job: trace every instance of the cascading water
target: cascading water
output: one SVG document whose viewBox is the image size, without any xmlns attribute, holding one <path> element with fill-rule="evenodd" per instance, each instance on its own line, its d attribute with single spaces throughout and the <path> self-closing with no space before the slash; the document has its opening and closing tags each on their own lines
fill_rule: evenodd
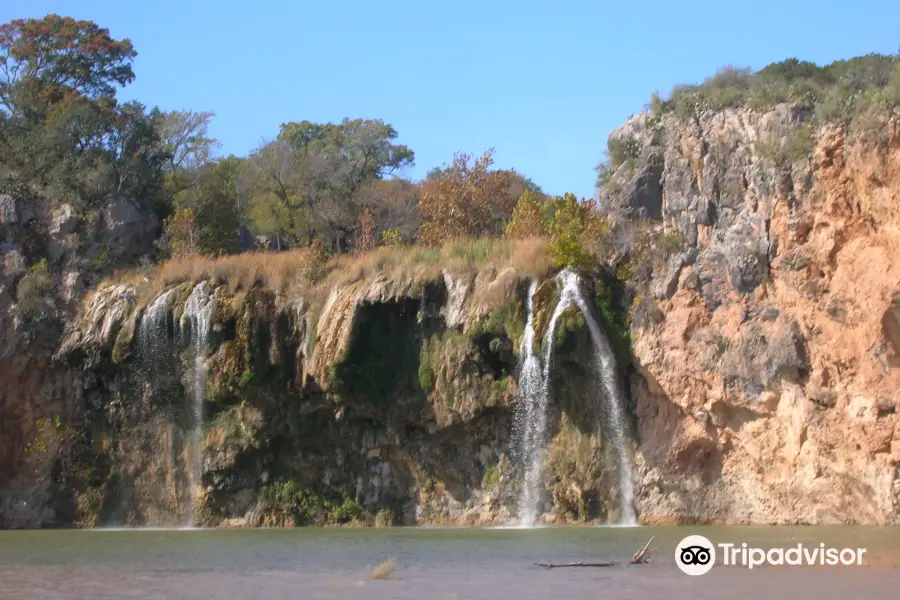
<svg viewBox="0 0 900 600">
<path fill-rule="evenodd" d="M 519 525 L 526 527 L 533 525 L 537 516 L 540 485 L 541 463 L 541 453 L 546 426 L 546 409 L 547 395 L 545 381 L 538 356 L 534 353 L 533 298 L 537 288 L 537 281 L 532 281 L 528 295 L 526 324 L 519 352 L 522 361 L 518 381 L 521 398 L 518 404 L 515 423 L 520 459 L 525 470 L 518 510 Z"/>
<path fill-rule="evenodd" d="M 192 370 L 192 395 L 193 453 L 190 474 L 192 491 L 189 515 L 189 524 L 193 523 L 194 506 L 193 502 L 199 493 L 202 482 L 203 455 L 202 451 L 203 409 L 206 387 L 207 371 L 206 350 L 209 340 L 215 303 L 211 296 L 209 283 L 201 282 L 192 291 L 185 303 L 179 329 L 183 336 L 186 329 L 189 333 L 194 362 Z"/>
<path fill-rule="evenodd" d="M 170 291 L 160 295 L 147 307 L 141 319 L 139 331 L 139 343 L 138 347 L 141 354 L 141 362 L 152 378 L 152 371 L 168 343 L 168 324 Z"/>
<path fill-rule="evenodd" d="M 581 292 L 579 277 L 576 273 L 566 270 L 557 275 L 562 288 L 560 298 L 550 319 L 542 346 L 543 366 L 533 351 L 533 296 L 537 285 L 533 283 L 529 292 L 527 320 L 520 353 L 523 361 L 519 376 L 519 386 L 522 394 L 517 421 L 520 454 L 525 473 L 519 504 L 519 526 L 530 527 L 536 522 L 541 481 L 541 465 L 546 435 L 547 407 L 549 398 L 552 357 L 556 328 L 559 318 L 567 308 L 574 305 L 582 312 L 589 329 L 594 346 L 601 385 L 609 407 L 609 423 L 608 434 L 614 450 L 619 479 L 620 501 L 619 521 L 623 524 L 634 524 L 636 520 L 633 498 L 633 470 L 626 442 L 626 425 L 623 407 L 623 395 L 619 389 L 615 358 L 607 338 L 594 318 Z"/>
<path fill-rule="evenodd" d="M 609 436 L 615 452 L 620 496 L 619 501 L 619 523 L 626 525 L 636 524 L 636 516 L 634 506 L 633 467 L 627 445 L 627 425 L 623 407 L 625 398 L 619 386 L 616 361 L 610 344 L 602 329 L 593 317 L 579 287 L 577 274 L 564 272 L 564 289 L 572 289 L 574 302 L 584 315 L 593 342 L 601 384 L 606 397 L 609 410 Z"/>
</svg>

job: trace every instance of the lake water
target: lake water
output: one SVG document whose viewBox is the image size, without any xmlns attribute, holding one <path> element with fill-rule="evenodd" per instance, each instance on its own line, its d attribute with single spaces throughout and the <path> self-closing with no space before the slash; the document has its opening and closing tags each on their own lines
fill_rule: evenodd
<svg viewBox="0 0 900 600">
<path fill-rule="evenodd" d="M 78 599 L 162 599 L 417 599 L 506 600 L 560 598 L 635 599 L 831 599 L 900 599 L 900 529 L 888 527 L 651 527 L 625 528 L 591 527 L 552 527 L 532 530 L 476 528 L 150 530 L 0 531 L 0 596 L 1 600 Z M 716 565 L 708 574 L 693 578 L 680 572 L 674 560 L 674 548 L 684 536 L 697 533 L 717 543 L 730 542 L 766 548 L 797 545 L 867 548 L 863 567 L 765 567 L 753 569 Z M 538 561 L 626 561 L 653 535 L 659 548 L 651 564 L 602 568 L 543 569 L 532 564 Z M 390 580 L 371 580 L 368 575 L 377 564 L 391 558 L 398 562 Z"/>
</svg>

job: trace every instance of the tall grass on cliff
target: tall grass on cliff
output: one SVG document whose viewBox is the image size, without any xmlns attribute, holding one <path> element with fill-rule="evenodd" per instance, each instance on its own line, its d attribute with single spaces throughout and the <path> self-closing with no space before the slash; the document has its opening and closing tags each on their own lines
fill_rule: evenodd
<svg viewBox="0 0 900 600">
<path fill-rule="evenodd" d="M 296 295 L 314 296 L 340 286 L 380 276 L 389 279 L 422 282 L 440 277 L 443 269 L 453 273 L 475 272 L 492 268 L 500 270 L 510 266 L 524 276 L 535 277 L 545 275 L 552 266 L 546 250 L 548 241 L 542 238 L 510 239 L 478 238 L 453 240 L 438 246 L 384 246 L 362 254 L 329 256 L 316 246 L 283 252 L 257 252 L 211 257 L 195 255 L 161 263 L 148 273 L 129 271 L 117 274 L 115 281 L 137 283 L 142 300 L 146 301 L 171 286 L 186 282 L 209 280 L 228 286 L 234 291 L 249 288 L 257 284 L 265 285 L 284 298 Z"/>
</svg>

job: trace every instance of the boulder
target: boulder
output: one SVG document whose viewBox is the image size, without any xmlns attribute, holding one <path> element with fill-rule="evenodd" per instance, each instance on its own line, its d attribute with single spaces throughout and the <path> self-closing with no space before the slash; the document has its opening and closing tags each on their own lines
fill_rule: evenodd
<svg viewBox="0 0 900 600">
<path fill-rule="evenodd" d="M 99 242 L 107 248 L 112 248 L 117 256 L 124 261 L 152 252 L 156 234 L 159 228 L 158 219 L 129 199 L 122 196 L 115 196 L 106 203 L 101 212 L 102 229 Z"/>
<path fill-rule="evenodd" d="M 0 224 L 10 226 L 18 223 L 18 215 L 15 200 L 10 194 L 0 194 Z"/>
<path fill-rule="evenodd" d="M 26 272 L 26 266 L 25 259 L 21 252 L 15 248 L 2 253 L 2 263 L 3 275 L 10 279 L 14 279 L 22 275 Z"/>
<path fill-rule="evenodd" d="M 56 207 L 51 214 L 51 223 L 48 231 L 51 236 L 61 239 L 75 232 L 78 220 L 77 215 L 71 205 L 65 203 Z"/>
</svg>

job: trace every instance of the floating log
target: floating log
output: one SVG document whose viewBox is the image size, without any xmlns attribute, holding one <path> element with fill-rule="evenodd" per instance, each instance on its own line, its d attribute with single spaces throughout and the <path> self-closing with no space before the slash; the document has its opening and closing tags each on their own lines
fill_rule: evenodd
<svg viewBox="0 0 900 600">
<path fill-rule="evenodd" d="M 537 566 L 540 566 L 546 568 L 555 568 L 578 567 L 610 567 L 619 564 L 615 562 L 579 562 L 555 564 L 551 562 L 541 562 L 539 563 L 533 563 Z"/>
<path fill-rule="evenodd" d="M 593 562 L 575 562 L 555 564 L 551 562 L 545 562 L 533 563 L 538 566 L 549 569 L 556 568 L 589 567 L 611 567 L 621 564 L 613 561 Z M 646 564 L 650 562 L 650 554 L 659 547 L 649 548 L 655 537 L 654 535 L 647 543 L 634 554 L 628 564 Z"/>
</svg>

